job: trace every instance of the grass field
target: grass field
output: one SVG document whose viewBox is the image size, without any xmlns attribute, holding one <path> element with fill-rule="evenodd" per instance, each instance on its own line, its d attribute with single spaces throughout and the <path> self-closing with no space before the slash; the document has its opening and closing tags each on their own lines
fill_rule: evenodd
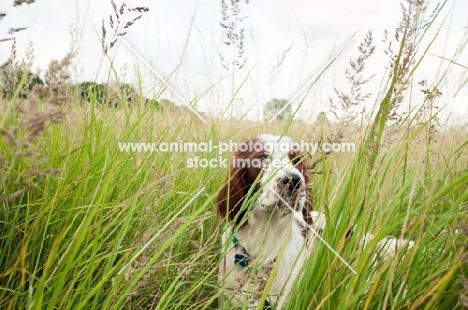
<svg viewBox="0 0 468 310">
<path fill-rule="evenodd" d="M 375 112 L 365 125 L 347 121 L 307 123 L 297 120 L 277 120 L 271 124 L 205 116 L 209 124 L 203 124 L 187 109 L 167 109 L 139 104 L 107 106 L 93 100 L 86 103 L 74 96 L 67 98 L 67 104 L 53 105 L 47 99 L 31 96 L 23 98 L 20 91 L 27 78 L 22 78 L 16 91 L 0 100 L 0 309 L 217 309 L 217 300 L 223 293 L 216 281 L 220 254 L 220 226 L 214 211 L 216 194 L 225 180 L 226 168 L 187 168 L 187 159 L 196 157 L 210 159 L 219 157 L 217 150 L 194 152 L 123 152 L 118 148 L 121 142 L 208 142 L 241 141 L 266 132 L 311 142 L 331 140 L 355 142 L 357 147 L 354 153 L 313 154 L 308 162 L 317 164 L 311 174 L 313 187 L 314 209 L 325 213 L 328 221 L 323 237 L 358 273 L 354 274 L 328 249 L 320 243 L 307 263 L 303 278 L 294 288 L 286 309 L 461 309 L 468 306 L 467 285 L 468 132 L 465 127 L 436 131 L 437 113 L 430 109 L 433 98 L 428 94 L 420 104 L 421 114 L 408 116 L 396 126 L 387 126 L 395 103 L 408 99 L 402 95 L 409 86 L 414 86 L 411 76 L 417 68 L 417 61 L 405 64 L 409 35 L 403 30 L 400 50 L 395 52 L 394 71 L 374 107 Z M 415 247 L 405 254 L 377 265 L 371 263 L 371 254 L 377 242 L 372 242 L 362 251 L 357 251 L 358 241 L 367 232 L 375 233 L 377 239 L 387 236 L 407 238 L 415 241 Z M 355 233 L 345 241 L 346 230 L 353 227 Z"/>
<path fill-rule="evenodd" d="M 271 126 L 233 121 L 228 128 L 213 119 L 209 126 L 200 126 L 197 118 L 188 112 L 175 114 L 147 109 L 141 111 L 100 107 L 88 109 L 72 105 L 60 125 L 48 125 L 42 136 L 32 143 L 30 156 L 19 156 L 20 151 L 2 140 L 2 191 L 16 196 L 2 202 L 1 304 L 2 308 L 65 309 L 111 308 L 200 309 L 216 308 L 216 298 L 221 293 L 215 281 L 220 248 L 217 221 L 214 214 L 214 196 L 225 178 L 225 168 L 187 169 L 186 159 L 197 155 L 203 158 L 218 158 L 216 151 L 201 154 L 171 153 L 120 152 L 117 145 L 123 141 L 224 141 L 231 139 L 238 141 L 261 132 L 285 133 L 297 139 L 320 139 L 320 130 L 312 126 L 280 123 Z M 410 130 L 401 129 L 388 149 L 380 154 L 373 168 L 368 168 L 365 150 L 361 146 L 355 154 L 338 154 L 318 164 L 323 174 L 313 174 L 315 209 L 326 213 L 331 220 L 324 236 L 359 273 L 354 275 L 325 247 L 319 246 L 308 263 L 304 281 L 297 287 L 290 307 L 294 309 L 319 308 L 329 309 L 380 308 L 425 308 L 456 309 L 463 290 L 460 281 L 465 266 L 461 263 L 463 248 L 460 232 L 466 220 L 468 174 L 467 169 L 466 132 L 458 131 L 437 134 L 439 143 L 429 148 L 425 141 L 423 127 Z M 370 251 L 356 253 L 357 241 L 368 230 L 381 237 L 389 235 L 413 239 L 418 245 L 403 258 L 369 269 Z M 349 242 L 344 242 L 344 231 L 356 223 L 356 232 Z M 16 195 L 27 184 L 35 187 L 26 192 Z M 15 123 L 16 113 L 12 113 L 5 122 Z M 332 224 L 345 214 L 346 221 Z"/>
</svg>

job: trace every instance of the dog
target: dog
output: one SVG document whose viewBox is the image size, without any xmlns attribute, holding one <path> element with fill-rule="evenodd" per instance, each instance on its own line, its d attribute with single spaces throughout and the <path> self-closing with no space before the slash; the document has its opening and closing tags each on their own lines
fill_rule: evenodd
<svg viewBox="0 0 468 310">
<path fill-rule="evenodd" d="M 310 192 L 310 181 L 306 171 L 306 166 L 300 153 L 293 149 L 293 141 L 289 138 L 264 134 L 244 142 L 234 154 L 226 183 L 219 192 L 217 203 L 217 211 L 220 218 L 229 224 L 222 236 L 223 248 L 227 251 L 220 265 L 219 280 L 226 289 L 231 306 L 257 308 L 261 295 L 276 263 L 278 267 L 265 301 L 266 306 L 273 306 L 287 283 L 292 280 L 291 273 L 298 256 L 303 253 L 306 242 L 306 230 L 294 217 L 294 212 L 287 207 L 293 207 L 296 215 L 300 216 L 305 223 L 312 224 L 310 213 L 312 209 L 312 202 Z"/>
<path fill-rule="evenodd" d="M 268 285 L 267 294 L 263 301 L 264 308 L 281 308 L 277 304 L 280 297 L 283 304 L 288 297 L 292 283 L 301 275 L 301 264 L 313 249 L 316 238 L 308 238 L 308 228 L 318 233 L 325 229 L 326 221 L 324 215 L 313 210 L 310 180 L 304 158 L 290 137 L 263 134 L 239 144 L 233 156 L 226 181 L 219 192 L 216 203 L 218 216 L 225 225 L 221 238 L 223 256 L 220 262 L 218 280 L 224 292 L 219 302 L 229 308 L 242 308 L 255 309 L 262 301 L 262 296 Z M 398 248 L 406 245 L 408 249 L 414 247 L 414 241 L 384 238 L 376 248 L 390 258 Z M 368 232 L 359 243 L 361 249 L 375 237 Z"/>
</svg>

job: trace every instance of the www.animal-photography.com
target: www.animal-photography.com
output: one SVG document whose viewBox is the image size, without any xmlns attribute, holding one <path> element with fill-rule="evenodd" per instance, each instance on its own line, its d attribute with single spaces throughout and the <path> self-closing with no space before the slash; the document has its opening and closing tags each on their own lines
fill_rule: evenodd
<svg viewBox="0 0 468 310">
<path fill-rule="evenodd" d="M 0 309 L 226 309 L 468 309 L 468 41 L 468 2 L 455 0 L 348 1 L 250 0 L 124 0 L 4 0 L 0 4 Z"/>
</svg>

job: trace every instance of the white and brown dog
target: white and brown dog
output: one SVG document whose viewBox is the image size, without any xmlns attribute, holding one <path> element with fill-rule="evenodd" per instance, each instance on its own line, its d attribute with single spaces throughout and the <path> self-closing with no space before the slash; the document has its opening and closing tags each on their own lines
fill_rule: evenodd
<svg viewBox="0 0 468 310">
<path fill-rule="evenodd" d="M 309 179 L 306 173 L 306 167 L 299 152 L 292 149 L 293 142 L 290 138 L 267 135 L 262 135 L 243 143 L 234 155 L 226 184 L 219 193 L 217 207 L 218 215 L 231 224 L 224 232 L 222 238 L 223 248 L 226 253 L 220 265 L 219 280 L 225 289 L 232 306 L 239 307 L 256 307 L 275 263 L 279 265 L 268 293 L 266 304 L 274 305 L 286 283 L 292 280 L 291 273 L 298 256 L 303 252 L 306 241 L 306 232 L 303 226 L 294 218 L 293 213 L 286 205 L 287 204 L 300 214 L 307 223 L 311 224 L 310 212 L 312 208 Z"/>
<path fill-rule="evenodd" d="M 310 238 L 313 242 L 307 242 L 307 225 L 312 225 L 318 231 L 324 230 L 325 220 L 323 215 L 312 210 L 312 202 L 310 192 L 310 182 L 303 158 L 290 138 L 264 134 L 242 143 L 234 154 L 226 182 L 219 192 L 217 203 L 217 212 L 220 218 L 228 224 L 222 235 L 222 245 L 223 256 L 219 269 L 219 283 L 224 289 L 224 296 L 220 301 L 229 308 L 236 307 L 257 308 L 266 287 L 266 283 L 270 283 L 265 301 L 264 306 L 277 306 L 278 299 L 285 300 L 292 282 L 301 274 L 301 267 L 297 268 L 297 261 L 303 261 L 313 247 L 314 238 Z M 374 237 L 368 233 L 363 240 L 363 244 Z M 393 248 L 393 253 L 397 246 L 401 246 L 401 242 L 395 241 Z M 386 242 L 382 250 L 392 252 Z"/>
</svg>

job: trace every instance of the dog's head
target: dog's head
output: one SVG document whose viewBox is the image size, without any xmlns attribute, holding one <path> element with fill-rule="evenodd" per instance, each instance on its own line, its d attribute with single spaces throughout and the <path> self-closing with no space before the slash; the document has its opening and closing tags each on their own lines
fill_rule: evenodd
<svg viewBox="0 0 468 310">
<path fill-rule="evenodd" d="M 306 167 L 303 157 L 290 138 L 268 135 L 264 134 L 239 144 L 236 152 L 234 153 L 226 183 L 219 192 L 217 203 L 218 213 L 221 218 L 228 221 L 234 221 L 240 225 L 246 213 L 253 208 L 270 212 L 277 212 L 281 218 L 291 212 L 287 205 L 291 206 L 295 211 L 302 212 L 304 219 L 311 224 L 310 212 L 312 208 L 310 193 L 309 177 L 306 173 Z M 246 206 L 242 207 L 245 201 Z"/>
</svg>

